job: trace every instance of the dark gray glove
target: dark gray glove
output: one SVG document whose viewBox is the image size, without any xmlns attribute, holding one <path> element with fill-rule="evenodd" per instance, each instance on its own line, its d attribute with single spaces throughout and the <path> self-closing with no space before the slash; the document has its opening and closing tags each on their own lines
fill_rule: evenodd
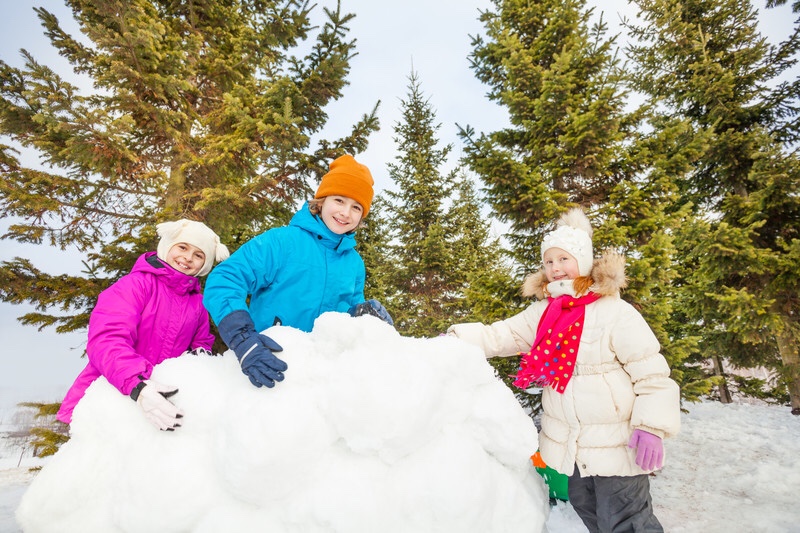
<svg viewBox="0 0 800 533">
<path fill-rule="evenodd" d="M 393 326 L 393 319 L 383 305 L 375 299 L 371 299 L 351 307 L 348 312 L 351 316 L 356 317 L 369 314 L 376 317 Z"/>
</svg>

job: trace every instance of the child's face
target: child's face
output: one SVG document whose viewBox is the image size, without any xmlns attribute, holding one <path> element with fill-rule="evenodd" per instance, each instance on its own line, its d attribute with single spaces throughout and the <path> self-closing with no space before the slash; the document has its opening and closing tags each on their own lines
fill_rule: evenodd
<svg viewBox="0 0 800 533">
<path fill-rule="evenodd" d="M 548 282 L 556 281 L 566 279 L 570 280 L 579 277 L 579 266 L 575 257 L 561 248 L 554 247 L 546 250 L 543 256 L 543 261 L 546 275 Z"/>
<path fill-rule="evenodd" d="M 323 221 L 330 230 L 337 234 L 344 234 L 354 230 L 359 224 L 363 215 L 363 208 L 360 203 L 347 197 L 331 195 L 324 198 L 321 207 L 320 215 Z"/>
<path fill-rule="evenodd" d="M 196 276 L 205 264 L 205 254 L 201 249 L 191 244 L 180 242 L 172 246 L 169 251 L 166 258 L 167 264 L 182 273 L 192 276 Z"/>
</svg>

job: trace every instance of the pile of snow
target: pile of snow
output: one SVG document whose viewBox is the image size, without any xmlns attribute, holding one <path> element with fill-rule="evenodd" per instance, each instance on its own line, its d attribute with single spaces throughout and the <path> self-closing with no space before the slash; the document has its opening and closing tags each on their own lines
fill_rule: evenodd
<svg viewBox="0 0 800 533">
<path fill-rule="evenodd" d="M 289 365 L 285 381 L 270 389 L 252 387 L 231 351 L 220 357 L 183 356 L 160 364 L 151 378 L 180 389 L 173 399 L 186 415 L 176 432 L 160 432 L 148 423 L 137 405 L 101 379 L 91 386 L 74 413 L 70 439 L 33 480 L 18 506 L 17 519 L 25 532 L 184 532 L 252 531 L 365 533 L 542 531 L 548 514 L 547 490 L 528 459 L 538 446 L 536 428 L 508 389 L 497 378 L 479 350 L 455 338 L 414 339 L 400 336 L 395 330 L 372 316 L 355 317 L 329 312 L 318 319 L 311 334 L 278 325 L 266 332 L 285 348 L 281 356 Z"/>
</svg>

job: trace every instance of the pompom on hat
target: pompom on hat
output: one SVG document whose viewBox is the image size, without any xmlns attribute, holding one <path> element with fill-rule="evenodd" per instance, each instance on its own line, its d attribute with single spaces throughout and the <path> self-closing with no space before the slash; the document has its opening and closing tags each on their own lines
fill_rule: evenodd
<svg viewBox="0 0 800 533">
<path fill-rule="evenodd" d="M 358 202 L 364 209 L 363 217 L 367 217 L 374 194 L 373 187 L 374 181 L 370 171 L 366 166 L 357 162 L 352 155 L 343 155 L 331 162 L 329 172 L 324 175 L 314 198 L 321 198 L 332 195 L 348 197 Z"/>
<path fill-rule="evenodd" d="M 197 275 L 199 277 L 208 274 L 212 269 L 214 262 L 219 262 L 229 257 L 229 252 L 226 246 L 222 244 L 216 233 L 203 223 L 186 219 L 161 223 L 155 226 L 160 239 L 157 249 L 157 257 L 164 262 L 170 250 L 174 245 L 182 242 L 195 246 L 203 251 L 205 255 L 205 263 Z"/>
<path fill-rule="evenodd" d="M 573 208 L 561 216 L 556 224 L 556 229 L 546 234 L 543 240 L 541 248 L 542 257 L 549 248 L 559 248 L 571 254 L 577 260 L 580 276 L 589 276 L 594 261 L 592 239 L 593 230 L 589 221 L 582 209 L 578 208 Z"/>
</svg>

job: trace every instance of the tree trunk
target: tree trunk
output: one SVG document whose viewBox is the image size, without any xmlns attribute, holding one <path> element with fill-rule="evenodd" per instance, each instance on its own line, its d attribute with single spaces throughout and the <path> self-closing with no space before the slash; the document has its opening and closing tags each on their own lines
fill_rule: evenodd
<svg viewBox="0 0 800 533">
<path fill-rule="evenodd" d="M 785 370 L 785 377 L 790 397 L 790 403 L 793 415 L 800 415 L 800 353 L 797 343 L 793 337 L 788 327 L 776 337 L 779 351 Z"/>
<path fill-rule="evenodd" d="M 721 358 L 717 355 L 713 355 L 712 359 L 714 367 L 714 375 L 722 378 L 718 386 L 718 390 L 721 403 L 726 404 L 732 403 L 732 398 L 727 385 L 727 379 L 724 373 L 722 362 Z"/>
<path fill-rule="evenodd" d="M 164 209 L 164 213 L 171 218 L 178 218 L 183 212 L 183 198 L 185 191 L 185 184 L 186 178 L 182 158 L 175 154 L 171 166 L 169 180 L 165 194 Z"/>
</svg>

